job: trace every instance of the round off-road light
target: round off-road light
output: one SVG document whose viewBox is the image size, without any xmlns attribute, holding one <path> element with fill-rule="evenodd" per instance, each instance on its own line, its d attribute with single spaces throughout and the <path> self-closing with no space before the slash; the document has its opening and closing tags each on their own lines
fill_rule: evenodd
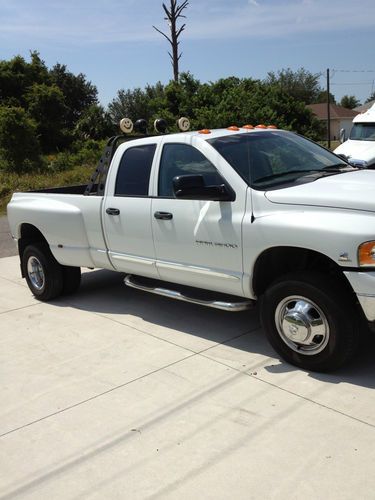
<svg viewBox="0 0 375 500">
<path fill-rule="evenodd" d="M 134 127 L 135 131 L 141 134 L 147 134 L 147 121 L 144 119 L 139 119 L 135 122 Z"/>
<path fill-rule="evenodd" d="M 189 119 L 185 117 L 181 117 L 177 122 L 177 125 L 180 131 L 183 132 L 187 132 L 190 128 L 190 123 Z"/>
<path fill-rule="evenodd" d="M 157 133 L 161 133 L 162 134 L 166 133 L 167 129 L 167 122 L 163 119 L 156 119 L 154 122 L 154 128 Z"/>
<path fill-rule="evenodd" d="M 130 134 L 133 130 L 134 127 L 133 124 L 132 120 L 129 118 L 122 118 L 119 125 L 122 132 L 126 134 Z"/>
</svg>

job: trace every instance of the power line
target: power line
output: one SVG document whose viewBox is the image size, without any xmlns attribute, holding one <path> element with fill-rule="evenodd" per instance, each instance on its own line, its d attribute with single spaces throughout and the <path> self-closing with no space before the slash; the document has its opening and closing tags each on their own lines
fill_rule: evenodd
<svg viewBox="0 0 375 500">
<path fill-rule="evenodd" d="M 332 69 L 333 72 L 337 72 L 352 73 L 375 73 L 375 70 L 350 70 L 336 69 Z"/>
<path fill-rule="evenodd" d="M 373 81 L 367 81 L 365 82 L 349 82 L 335 83 L 331 82 L 331 85 L 337 85 L 335 86 L 342 85 L 366 85 L 373 84 Z"/>
</svg>

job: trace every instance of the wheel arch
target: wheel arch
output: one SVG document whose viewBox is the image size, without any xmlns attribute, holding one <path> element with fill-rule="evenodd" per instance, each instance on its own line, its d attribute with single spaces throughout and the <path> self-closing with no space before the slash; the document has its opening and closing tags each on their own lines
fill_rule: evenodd
<svg viewBox="0 0 375 500">
<path fill-rule="evenodd" d="M 23 223 L 19 228 L 18 250 L 21 263 L 21 269 L 22 277 L 25 277 L 25 272 L 22 265 L 22 258 L 25 248 L 29 245 L 35 243 L 44 243 L 48 245 L 48 242 L 42 233 L 37 227 L 32 224 L 27 223 Z"/>
<path fill-rule="evenodd" d="M 318 272 L 327 273 L 338 280 L 351 294 L 354 294 L 352 287 L 343 272 L 343 268 L 330 258 L 323 254 L 314 250 L 298 247 L 280 246 L 282 247 L 273 247 L 265 250 L 258 256 L 253 269 L 252 280 L 252 289 L 256 297 L 261 296 L 265 291 L 269 285 L 281 276 L 290 272 L 311 270 Z"/>
</svg>

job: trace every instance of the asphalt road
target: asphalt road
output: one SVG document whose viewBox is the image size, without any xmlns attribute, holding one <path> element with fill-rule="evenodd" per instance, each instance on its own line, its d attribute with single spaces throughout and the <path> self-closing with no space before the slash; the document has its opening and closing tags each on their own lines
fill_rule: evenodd
<svg viewBox="0 0 375 500">
<path fill-rule="evenodd" d="M 11 235 L 8 223 L 6 216 L 0 216 L 0 257 L 7 257 L 17 255 L 17 249 L 15 244 L 11 237 Z"/>
</svg>

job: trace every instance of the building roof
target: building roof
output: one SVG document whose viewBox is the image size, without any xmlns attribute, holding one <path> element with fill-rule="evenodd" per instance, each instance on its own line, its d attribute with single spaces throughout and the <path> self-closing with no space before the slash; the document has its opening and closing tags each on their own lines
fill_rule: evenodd
<svg viewBox="0 0 375 500">
<path fill-rule="evenodd" d="M 353 110 L 342 107 L 335 104 L 330 104 L 330 115 L 331 119 L 352 119 L 358 115 L 358 111 Z M 320 103 L 318 104 L 312 104 L 307 106 L 319 119 L 323 120 L 327 120 L 327 103 Z"/>
<path fill-rule="evenodd" d="M 355 108 L 353 109 L 359 113 L 361 113 L 365 112 L 369 109 L 375 104 L 375 100 L 372 100 L 362 105 Z"/>
</svg>

